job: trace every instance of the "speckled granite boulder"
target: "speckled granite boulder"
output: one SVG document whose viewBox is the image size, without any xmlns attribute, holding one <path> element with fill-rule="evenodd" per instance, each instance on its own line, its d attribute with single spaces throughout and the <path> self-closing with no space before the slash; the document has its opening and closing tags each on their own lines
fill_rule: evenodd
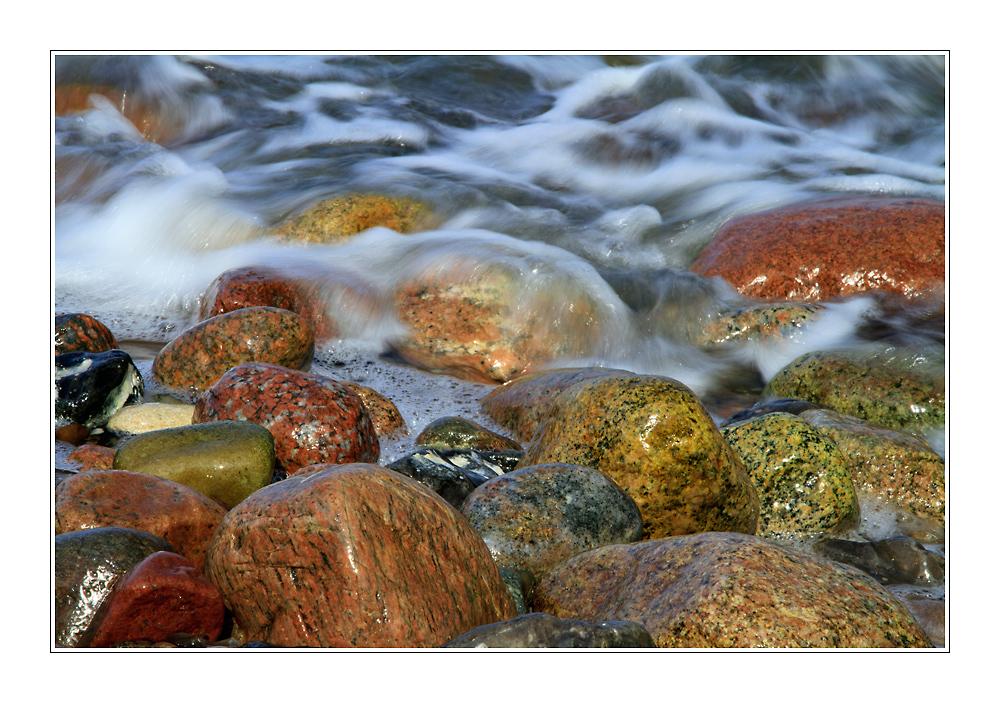
<svg viewBox="0 0 1000 703">
<path fill-rule="evenodd" d="M 844 528 L 857 526 L 860 520 L 860 510 L 847 462 L 837 446 L 807 422 L 793 415 L 779 412 L 744 421 L 724 428 L 723 435 L 736 451 L 754 482 L 760 497 L 761 510 L 757 533 L 761 537 L 794 537 L 815 538 Z"/>
<path fill-rule="evenodd" d="M 203 567 L 208 542 L 227 510 L 196 490 L 162 477 L 127 471 L 95 471 L 78 474 L 59 483 L 55 493 L 55 533 L 60 534 L 88 528 L 119 526 L 142 531 L 165 540 L 198 569 Z"/>
<path fill-rule="evenodd" d="M 945 417 L 945 394 L 933 382 L 920 376 L 891 368 L 883 364 L 839 352 L 814 352 L 806 354 L 789 364 L 775 375 L 764 390 L 764 397 L 795 398 L 817 403 L 827 408 L 891 428 L 912 431 L 944 426 Z"/>
<path fill-rule="evenodd" d="M 55 355 L 76 351 L 98 353 L 118 348 L 118 344 L 112 332 L 102 323 L 91 316 L 84 313 L 56 315 L 54 319 L 54 351 Z"/>
<path fill-rule="evenodd" d="M 185 426 L 191 424 L 194 408 L 191 404 L 159 403 L 153 402 L 123 407 L 110 418 L 106 424 L 105 429 L 115 434 L 122 435 L 140 434 L 146 432 Z"/>
<path fill-rule="evenodd" d="M 778 340 L 793 337 L 801 328 L 810 322 L 823 307 L 819 305 L 795 303 L 775 303 L 755 305 L 721 313 L 711 319 L 694 339 L 696 343 L 709 346 L 741 341 L 763 341 Z"/>
<path fill-rule="evenodd" d="M 75 647 L 117 579 L 148 556 L 158 551 L 173 551 L 172 546 L 160 538 L 141 531 L 120 527 L 105 527 L 71 532 L 55 536 L 54 562 L 55 600 L 55 646 L 60 647 Z"/>
<path fill-rule="evenodd" d="M 369 415 L 376 433 L 380 437 L 399 436 L 409 434 L 406 424 L 398 408 L 393 401 L 370 388 L 359 384 L 347 381 L 339 381 L 343 386 L 354 392 L 359 396 Z"/>
<path fill-rule="evenodd" d="M 221 591 L 185 558 L 175 553 L 160 551 L 150 555 L 118 579 L 97 610 L 90 624 L 79 640 L 78 647 L 111 647 L 118 643 L 139 640 L 158 642 L 175 633 L 184 633 L 212 640 L 218 639 L 222 629 L 225 611 Z"/>
<path fill-rule="evenodd" d="M 306 369 L 310 366 L 314 351 L 315 339 L 312 327 L 306 319 L 290 311 L 268 307 L 251 307 L 212 317 L 183 332 L 160 351 L 153 363 L 152 370 L 157 381 L 166 386 L 179 389 L 201 391 L 213 384 L 230 369 L 241 364 L 256 362 L 268 363 L 296 370 Z"/>
<path fill-rule="evenodd" d="M 530 441 L 542 418 L 548 414 L 556 397 L 564 390 L 579 382 L 591 379 L 629 377 L 636 374 L 624 370 L 599 368 L 574 368 L 530 373 L 503 384 L 489 393 L 481 402 L 485 413 L 523 442 Z"/>
<path fill-rule="evenodd" d="M 523 468 L 493 479 L 479 486 L 465 501 L 461 511 L 482 537 L 500 568 L 543 573 L 556 564 L 578 553 L 604 545 L 638 541 L 642 535 L 642 516 L 633 499 L 601 472 L 590 468 L 565 464 L 545 464 Z"/>
<path fill-rule="evenodd" d="M 461 448 L 468 449 L 483 449 L 487 450 L 521 452 L 523 448 L 517 442 L 484 427 L 480 424 L 464 418 L 449 416 L 436 419 L 427 425 L 414 440 L 417 445 L 445 449 Z"/>
<path fill-rule="evenodd" d="M 139 402 L 144 391 L 144 384 L 141 374 L 129 355 L 118 348 L 99 353 L 69 352 L 55 356 L 55 399 L 54 404 L 56 427 L 63 427 L 78 423 L 89 430 L 102 426 L 121 408 L 128 404 Z"/>
<path fill-rule="evenodd" d="M 290 474 L 305 466 L 322 463 L 376 462 L 380 452 L 378 438 L 368 412 L 359 396 L 338 382 L 325 376 L 286 369 L 270 364 L 254 363 L 241 365 L 230 370 L 197 399 L 193 421 L 197 423 L 224 420 L 237 420 L 253 422 L 267 429 L 274 436 L 277 466 Z"/>
<path fill-rule="evenodd" d="M 704 648 L 785 647 L 930 647 L 930 641 L 903 605 L 873 579 L 853 568 L 786 548 L 758 537 L 731 533 L 704 533 L 590 550 L 562 563 L 541 580 L 534 591 L 534 610 L 560 617 L 589 621 L 622 620 L 638 623 L 649 631 L 658 647 Z"/>
<path fill-rule="evenodd" d="M 574 464 L 599 469 L 629 494 L 642 512 L 644 534 L 651 538 L 713 530 L 755 533 L 761 504 L 752 480 L 698 398 L 686 386 L 666 377 L 630 375 L 593 378 L 576 383 L 559 393 L 551 402 L 551 411 L 538 427 L 518 467 L 550 463 Z"/>
<path fill-rule="evenodd" d="M 325 301 L 321 298 L 317 287 L 309 281 L 291 278 L 280 270 L 264 266 L 248 266 L 229 270 L 218 276 L 207 289 L 199 307 L 199 320 L 204 321 L 219 315 L 250 307 L 271 307 L 287 310 L 300 315 L 311 324 L 316 340 L 326 340 L 338 335 L 337 323 L 325 313 Z"/>
<path fill-rule="evenodd" d="M 944 526 L 946 490 L 945 483 L 945 461 L 926 442 L 912 435 L 877 426 L 854 417 L 827 410 L 810 410 L 799 415 L 837 445 L 847 460 L 858 494 L 909 512 L 919 518 Z"/>
<path fill-rule="evenodd" d="M 267 429 L 251 422 L 235 421 L 221 421 L 197 424 L 135 435 L 118 446 L 113 465 L 114 470 L 131 471 L 162 477 L 189 487 L 231 508 L 259 489 L 271 483 L 275 461 L 275 440 Z"/>
<path fill-rule="evenodd" d="M 889 291 L 912 297 L 943 288 L 945 269 L 945 235 L 944 204 L 935 201 L 855 199 L 794 206 L 738 218 L 725 225 L 689 269 L 707 276 L 721 276 L 744 295 L 775 300 L 816 301 L 875 290 Z"/>
<path fill-rule="evenodd" d="M 486 545 L 466 520 L 433 492 L 414 481 L 374 464 L 323 466 L 266 487 L 227 514 L 210 545 L 205 572 L 222 590 L 226 603 L 249 640 L 259 640 L 283 646 L 358 647 L 436 647 L 473 628 L 513 617 L 516 609 Z"/>
<path fill-rule="evenodd" d="M 543 613 L 531 613 L 501 622 L 476 628 L 443 645 L 444 648 L 655 648 L 649 632 L 636 623 L 624 622 L 589 623 L 577 620 L 557 618 Z"/>
<path fill-rule="evenodd" d="M 352 194 L 334 197 L 318 202 L 299 214 L 291 216 L 271 231 L 272 235 L 297 241 L 327 243 L 334 242 L 374 227 L 383 227 L 402 233 L 413 233 L 429 225 L 430 212 L 428 206 L 410 198 L 373 194 Z"/>
</svg>

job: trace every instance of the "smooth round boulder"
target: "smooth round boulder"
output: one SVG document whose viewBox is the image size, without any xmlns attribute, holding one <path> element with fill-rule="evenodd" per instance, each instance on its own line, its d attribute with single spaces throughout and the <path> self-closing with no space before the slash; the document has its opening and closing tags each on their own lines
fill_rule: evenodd
<svg viewBox="0 0 1000 703">
<path fill-rule="evenodd" d="M 118 344 L 113 334 L 108 327 L 93 317 L 84 313 L 55 315 L 54 321 L 55 355 L 77 351 L 99 353 L 118 348 Z"/>
<path fill-rule="evenodd" d="M 189 487 L 231 508 L 259 489 L 269 484 L 273 476 L 275 460 L 275 442 L 269 430 L 251 422 L 237 421 L 220 421 L 196 424 L 135 435 L 119 445 L 113 464 L 114 470 L 131 471 L 162 477 Z"/>
</svg>

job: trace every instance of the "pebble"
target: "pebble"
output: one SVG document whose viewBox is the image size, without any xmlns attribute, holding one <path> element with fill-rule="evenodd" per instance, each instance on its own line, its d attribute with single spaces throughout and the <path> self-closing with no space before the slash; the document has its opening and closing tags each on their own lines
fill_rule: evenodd
<svg viewBox="0 0 1000 703">
<path fill-rule="evenodd" d="M 120 435 L 130 435 L 159 430 L 185 426 L 191 424 L 194 409 L 193 405 L 188 404 L 162 403 L 153 402 L 123 407 L 117 411 L 108 421 L 105 428 L 110 432 Z"/>
<path fill-rule="evenodd" d="M 54 319 L 54 349 L 56 355 L 75 351 L 94 353 L 99 353 L 118 348 L 118 344 L 113 334 L 108 327 L 93 317 L 84 313 L 57 314 Z"/>
<path fill-rule="evenodd" d="M 339 381 L 343 386 L 356 393 L 361 399 L 373 424 L 376 434 L 380 437 L 405 436 L 408 432 L 405 421 L 396 405 L 388 398 L 365 386 L 347 381 Z"/>
<path fill-rule="evenodd" d="M 70 352 L 55 356 L 55 414 L 57 427 L 79 424 L 89 429 L 101 427 L 121 408 L 127 404 L 140 401 L 145 388 L 141 374 L 129 355 L 118 348 L 100 353 Z"/>
<path fill-rule="evenodd" d="M 478 423 L 461 417 L 448 416 L 436 419 L 427 425 L 414 440 L 417 445 L 443 449 L 479 449 L 500 451 L 523 452 L 520 444 L 513 440 L 490 430 Z"/>
<path fill-rule="evenodd" d="M 84 444 L 77 449 L 71 452 L 68 456 L 68 460 L 79 463 L 80 466 L 79 471 L 104 470 L 109 470 L 113 467 L 113 462 L 116 451 L 115 449 L 94 444 Z"/>
<path fill-rule="evenodd" d="M 444 648 L 656 648 L 651 636 L 640 624 L 628 622 L 610 622 L 594 623 L 555 617 L 542 613 L 530 613 L 502 622 L 478 627 L 444 644 Z"/>
</svg>

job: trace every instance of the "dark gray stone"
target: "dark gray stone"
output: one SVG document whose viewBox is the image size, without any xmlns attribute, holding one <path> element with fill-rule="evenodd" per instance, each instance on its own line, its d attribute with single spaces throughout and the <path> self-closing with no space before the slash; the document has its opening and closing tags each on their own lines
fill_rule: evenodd
<svg viewBox="0 0 1000 703">
<path fill-rule="evenodd" d="M 508 467 L 516 464 L 517 459 L 509 460 L 501 453 L 462 449 L 448 450 L 423 447 L 410 453 L 386 466 L 427 486 L 459 510 L 466 498 L 480 485 L 491 479 L 504 474 Z M 502 454 L 498 462 L 495 454 Z"/>
<path fill-rule="evenodd" d="M 720 429 L 734 424 L 765 415 L 779 412 L 797 415 L 808 410 L 823 409 L 820 405 L 807 401 L 789 398 L 782 398 L 759 402 L 753 406 L 732 415 L 720 424 Z"/>
<path fill-rule="evenodd" d="M 633 622 L 613 621 L 594 623 L 556 617 L 542 613 L 531 613 L 508 620 L 475 628 L 444 644 L 442 648 L 656 648 L 649 632 L 639 624 Z"/>
<path fill-rule="evenodd" d="M 92 429 L 104 425 L 121 407 L 141 400 L 144 389 L 142 376 L 128 354 L 118 348 L 100 353 L 72 352 L 55 355 L 55 414 L 58 427 L 76 422 Z"/>
<path fill-rule="evenodd" d="M 941 583 L 944 578 L 945 559 L 941 555 L 927 549 L 918 541 L 909 537 L 898 536 L 873 542 L 859 542 L 837 539 L 829 539 L 815 545 L 817 553 L 826 558 L 853 566 L 867 573 L 883 584 L 928 584 Z"/>
</svg>

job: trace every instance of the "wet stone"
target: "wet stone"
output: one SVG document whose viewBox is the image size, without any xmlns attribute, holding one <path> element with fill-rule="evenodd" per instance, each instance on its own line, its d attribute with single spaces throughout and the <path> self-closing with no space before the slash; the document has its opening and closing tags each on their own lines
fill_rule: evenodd
<svg viewBox="0 0 1000 703">
<path fill-rule="evenodd" d="M 719 345 L 741 341 L 766 341 L 792 338 L 805 325 L 810 322 L 824 306 L 793 303 L 780 303 L 756 305 L 723 312 L 706 324 L 694 341 L 700 345 Z"/>
<path fill-rule="evenodd" d="M 118 435 L 131 435 L 146 432 L 185 426 L 191 424 L 194 407 L 188 404 L 160 403 L 153 402 L 123 407 L 110 418 L 106 424 L 106 430 Z"/>
<path fill-rule="evenodd" d="M 502 475 L 508 469 L 479 452 L 472 450 L 448 450 L 425 447 L 413 451 L 389 464 L 387 468 L 404 475 L 428 487 L 457 509 L 461 509 L 462 504 L 475 488 L 489 480 Z"/>
<path fill-rule="evenodd" d="M 105 470 L 111 470 L 116 450 L 112 448 L 93 444 L 84 444 L 68 455 L 68 460 L 80 463 L 80 471 Z"/>
<path fill-rule="evenodd" d="M 411 233 L 424 228 L 429 224 L 430 211 L 426 205 L 410 198 L 371 194 L 352 194 L 327 199 L 314 204 L 301 213 L 290 217 L 271 231 L 272 235 L 296 241 L 326 243 L 335 242 L 374 227 L 383 227 L 402 233 Z"/>
<path fill-rule="evenodd" d="M 555 617 L 542 613 L 530 613 L 505 621 L 476 628 L 443 645 L 442 648 L 652 648 L 656 647 L 648 631 L 639 624 L 628 622 L 610 622 L 594 623 Z"/>
<path fill-rule="evenodd" d="M 194 423 L 228 420 L 246 421 L 258 424 L 268 430 L 274 438 L 276 455 L 275 464 L 289 475 L 306 466 L 323 463 L 374 462 L 378 460 L 380 449 L 378 437 L 363 401 L 355 392 L 329 377 L 292 370 L 269 364 L 255 363 L 241 365 L 232 369 L 197 398 L 193 419 Z"/>
<path fill-rule="evenodd" d="M 633 499 L 601 472 L 590 468 L 565 464 L 545 464 L 523 468 L 493 479 L 476 488 L 462 506 L 462 512 L 482 537 L 501 568 L 541 574 L 560 562 L 578 553 L 604 545 L 637 541 L 642 535 L 642 516 Z"/>
<path fill-rule="evenodd" d="M 946 643 L 946 618 L 945 595 L 943 588 L 900 584 L 890 584 L 885 587 L 904 604 L 927 635 L 934 647 L 944 647 Z"/>
<path fill-rule="evenodd" d="M 870 542 L 860 542 L 838 539 L 827 539 L 814 546 L 818 554 L 827 558 L 853 566 L 867 573 L 883 584 L 931 584 L 943 582 L 945 562 L 944 556 L 927 549 L 916 540 L 903 536 L 896 537 Z"/>
<path fill-rule="evenodd" d="M 415 443 L 419 446 L 427 446 L 440 449 L 480 449 L 501 451 L 522 452 L 522 447 L 517 442 L 492 431 L 473 421 L 463 418 L 450 416 L 437 419 L 428 424 L 416 438 Z"/>
<path fill-rule="evenodd" d="M 162 477 L 191 488 L 229 508 L 235 506 L 251 494 L 271 482 L 275 461 L 275 440 L 267 429 L 252 422 L 238 421 L 219 421 L 202 423 L 135 435 L 119 445 L 113 464 L 114 470 L 131 471 Z"/>
<path fill-rule="evenodd" d="M 366 409 L 373 424 L 376 434 L 380 437 L 387 437 L 395 435 L 404 435 L 408 433 L 405 422 L 397 406 L 388 398 L 365 386 L 347 381 L 340 381 L 343 386 L 355 392 L 360 398 Z"/>
<path fill-rule="evenodd" d="M 758 402 L 749 408 L 735 413 L 720 423 L 720 428 L 724 428 L 739 422 L 778 412 L 798 415 L 808 410 L 823 409 L 815 403 L 795 399 L 779 398 Z"/>
<path fill-rule="evenodd" d="M 202 391 L 213 384 L 230 369 L 242 364 L 256 362 L 273 364 L 295 370 L 309 369 L 313 356 L 315 340 L 313 329 L 305 318 L 289 311 L 270 307 L 254 307 L 234 311 L 213 317 L 186 330 L 164 347 L 153 362 L 152 371 L 157 381 L 167 387 L 185 390 Z"/>
<path fill-rule="evenodd" d="M 124 405 L 140 401 L 144 390 L 144 384 L 141 374 L 127 353 L 117 349 L 100 353 L 72 352 L 56 355 L 55 360 L 55 412 L 57 428 L 77 423 L 89 429 L 102 426 Z"/>
<path fill-rule="evenodd" d="M 99 353 L 118 348 L 118 344 L 112 332 L 102 323 L 91 316 L 84 313 L 56 315 L 54 319 L 54 347 L 56 355 L 75 351 L 94 353 Z"/>
<path fill-rule="evenodd" d="M 723 435 L 736 451 L 756 485 L 761 505 L 757 534 L 763 537 L 794 537 L 815 538 L 843 528 L 858 526 L 860 511 L 848 464 L 837 446 L 807 422 L 789 414 L 780 412 L 765 415 L 728 426 L 723 431 Z"/>
</svg>

